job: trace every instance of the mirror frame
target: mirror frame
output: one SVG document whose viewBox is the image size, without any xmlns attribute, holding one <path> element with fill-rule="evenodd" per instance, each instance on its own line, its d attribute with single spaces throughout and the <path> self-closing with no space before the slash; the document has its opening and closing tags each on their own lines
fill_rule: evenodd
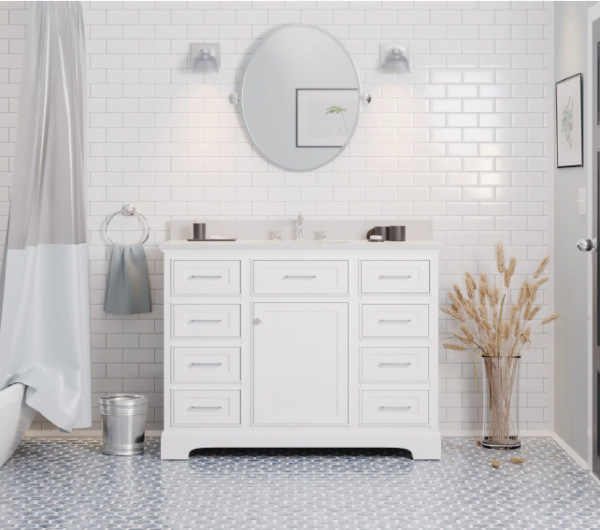
<svg viewBox="0 0 600 530">
<path fill-rule="evenodd" d="M 356 131 L 363 110 L 362 89 L 360 78 L 355 64 L 350 54 L 341 41 L 330 33 L 322 29 L 317 26 L 305 24 L 288 24 L 270 31 L 262 38 L 262 41 L 252 53 L 244 69 L 244 74 L 241 80 L 239 98 L 240 112 L 243 124 L 253 146 L 261 156 L 267 160 L 272 165 L 285 171 L 301 173 L 314 171 L 334 161 L 349 145 Z M 325 34 L 339 45 L 350 62 L 357 84 L 357 89 L 359 108 L 358 115 L 346 142 L 335 156 L 323 164 L 305 169 L 296 169 L 283 166 L 272 161 L 257 145 L 250 130 L 244 111 L 244 86 L 246 82 L 246 77 L 248 69 L 251 65 L 257 51 L 268 42 L 269 38 L 280 32 L 296 27 L 304 27 L 313 29 Z"/>
</svg>

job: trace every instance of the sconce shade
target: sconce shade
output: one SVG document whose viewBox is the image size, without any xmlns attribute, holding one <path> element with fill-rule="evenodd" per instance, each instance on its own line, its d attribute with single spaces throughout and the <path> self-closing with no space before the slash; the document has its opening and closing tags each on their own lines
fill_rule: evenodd
<svg viewBox="0 0 600 530">
<path fill-rule="evenodd" d="M 397 48 L 392 48 L 387 55 L 384 61 L 383 66 L 384 71 L 400 73 L 410 73 L 410 68 L 408 60 L 401 49 Z"/>
<path fill-rule="evenodd" d="M 205 73 L 218 73 L 219 71 L 217 62 L 210 49 L 201 49 L 199 53 L 196 56 L 193 61 L 192 69 L 194 72 Z"/>
</svg>

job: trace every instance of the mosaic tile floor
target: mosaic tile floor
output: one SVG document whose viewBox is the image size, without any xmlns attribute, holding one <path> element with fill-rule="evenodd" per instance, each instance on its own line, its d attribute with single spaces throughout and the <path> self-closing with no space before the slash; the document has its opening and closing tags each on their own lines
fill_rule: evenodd
<svg viewBox="0 0 600 530">
<path fill-rule="evenodd" d="M 505 453 L 486 451 L 476 446 L 473 439 L 447 438 L 443 443 L 442 462 L 414 462 L 401 452 L 390 450 L 204 450 L 188 461 L 162 462 L 159 458 L 159 439 L 149 439 L 145 455 L 130 457 L 103 456 L 99 439 L 34 439 L 24 441 L 10 461 L 0 471 L 0 529 L 94 529 L 297 530 L 526 529 L 600 529 L 600 487 L 568 457 L 551 438 L 526 439 L 522 450 Z M 523 456 L 527 462 L 518 466 L 509 462 L 510 456 Z M 500 459 L 501 467 L 495 470 L 490 465 L 492 458 Z"/>
</svg>

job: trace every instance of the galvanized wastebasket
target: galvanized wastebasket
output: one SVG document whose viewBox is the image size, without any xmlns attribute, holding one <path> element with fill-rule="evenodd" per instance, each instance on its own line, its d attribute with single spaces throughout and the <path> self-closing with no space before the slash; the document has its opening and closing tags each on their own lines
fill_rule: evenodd
<svg viewBox="0 0 600 530">
<path fill-rule="evenodd" d="M 114 394 L 100 398 L 100 411 L 102 419 L 103 443 L 103 453 L 110 455 L 133 455 L 143 453 L 145 429 L 148 401 L 147 397 L 139 394 Z"/>
</svg>

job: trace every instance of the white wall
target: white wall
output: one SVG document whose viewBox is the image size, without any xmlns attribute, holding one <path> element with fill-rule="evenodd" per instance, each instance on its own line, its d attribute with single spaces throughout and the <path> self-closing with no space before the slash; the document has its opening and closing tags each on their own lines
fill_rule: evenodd
<svg viewBox="0 0 600 530">
<path fill-rule="evenodd" d="M 160 428 L 162 417 L 162 262 L 156 245 L 168 238 L 169 222 L 177 218 L 259 218 L 303 215 L 327 218 L 432 218 L 436 239 L 447 245 L 441 259 L 441 299 L 465 270 L 494 272 L 493 247 L 500 240 L 519 258 L 519 272 L 530 272 L 548 251 L 549 181 L 552 164 L 548 158 L 552 116 L 548 113 L 553 87 L 550 79 L 552 20 L 551 4 L 538 2 L 317 2 L 84 2 L 89 66 L 89 182 L 92 284 L 94 401 L 104 392 L 139 391 L 150 395 L 149 427 Z M 246 138 L 237 110 L 228 102 L 248 56 L 270 29 L 288 23 L 316 24 L 340 38 L 356 62 L 365 90 L 373 95 L 350 147 L 333 163 L 313 173 L 285 173 L 258 156 Z M 109 252 L 102 230 L 105 217 L 131 201 L 150 219 L 153 231 L 147 247 L 155 307 L 153 314 L 126 318 L 103 314 L 102 307 Z M 0 4 L 0 186 L 0 212 L 5 227 L 10 183 L 26 12 L 21 1 Z M 476 391 L 471 355 L 440 351 L 440 417 L 444 431 L 478 429 L 482 398 Z M 550 427 L 552 410 L 551 347 L 548 334 L 536 334 L 522 372 L 524 428 L 537 431 Z M 190 42 L 220 42 L 223 53 L 221 74 L 210 76 L 192 75 L 186 67 Z M 378 68 L 378 48 L 382 40 L 411 45 L 413 73 L 402 76 L 384 73 Z M 133 240 L 131 220 L 120 219 L 124 235 Z M 442 314 L 439 329 L 446 333 L 448 322 Z"/>
</svg>

